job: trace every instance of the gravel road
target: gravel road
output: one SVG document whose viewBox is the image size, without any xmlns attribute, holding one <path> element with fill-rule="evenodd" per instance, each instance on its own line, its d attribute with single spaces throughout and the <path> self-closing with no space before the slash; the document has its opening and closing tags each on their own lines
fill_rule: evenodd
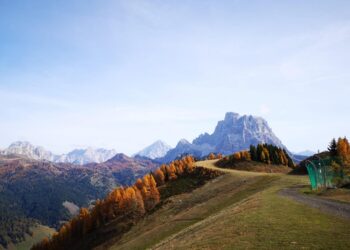
<svg viewBox="0 0 350 250">
<path fill-rule="evenodd" d="M 311 195 L 306 195 L 299 192 L 300 187 L 297 187 L 293 188 L 283 189 L 278 193 L 283 196 L 288 197 L 294 200 L 307 205 L 311 207 L 316 208 L 325 213 L 338 216 L 345 218 L 350 219 L 350 203 L 345 203 L 329 200 Z"/>
</svg>

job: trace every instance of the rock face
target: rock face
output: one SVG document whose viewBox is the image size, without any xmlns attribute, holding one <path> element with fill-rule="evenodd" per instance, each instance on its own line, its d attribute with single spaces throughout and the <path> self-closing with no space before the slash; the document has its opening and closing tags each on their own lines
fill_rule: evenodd
<svg viewBox="0 0 350 250">
<path fill-rule="evenodd" d="M 19 141 L 14 143 L 13 143 L 6 149 L 0 152 L 1 155 L 22 155 L 35 160 L 45 160 L 58 163 L 60 162 L 67 163 L 71 163 L 81 165 L 94 162 L 97 163 L 101 163 L 106 161 L 118 153 L 114 150 L 109 150 L 100 148 L 96 149 L 92 148 L 82 149 L 76 149 L 68 153 L 69 154 L 56 155 L 46 150 L 42 147 L 38 147 L 33 145 L 28 142 L 23 142 Z"/>
<path fill-rule="evenodd" d="M 166 154 L 171 148 L 169 145 L 164 142 L 160 140 L 159 140 L 155 142 L 137 153 L 135 155 L 146 157 L 152 159 L 160 158 L 166 155 Z"/>
<path fill-rule="evenodd" d="M 217 153 L 221 153 L 225 155 L 242 150 L 248 149 L 250 145 L 255 145 L 262 143 L 272 144 L 281 147 L 285 147 L 272 131 L 267 122 L 262 118 L 249 115 L 240 116 L 239 114 L 230 112 L 225 115 L 224 120 L 218 122 L 214 132 L 211 134 L 206 133 L 202 134 L 191 143 L 183 139 L 179 142 L 175 148 L 171 150 L 162 158 L 158 159 L 162 162 L 168 162 L 177 158 L 185 154 L 191 154 L 197 157 L 202 157 L 207 155 L 212 152 Z"/>
</svg>

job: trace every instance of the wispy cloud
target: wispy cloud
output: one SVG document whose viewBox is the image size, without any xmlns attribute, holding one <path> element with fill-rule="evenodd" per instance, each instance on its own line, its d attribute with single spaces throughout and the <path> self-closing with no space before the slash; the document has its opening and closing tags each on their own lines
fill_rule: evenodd
<svg viewBox="0 0 350 250">
<path fill-rule="evenodd" d="M 75 103 L 68 101 L 64 99 L 60 99 L 52 96 L 51 97 L 46 95 L 41 95 L 33 93 L 26 93 L 18 91 L 11 91 L 5 90 L 0 88 L 0 96 L 1 102 L 11 104 L 12 108 L 15 104 L 16 105 L 23 108 L 24 109 L 29 106 L 33 105 L 40 106 L 47 108 L 65 108 L 65 109 L 73 107 Z"/>
</svg>

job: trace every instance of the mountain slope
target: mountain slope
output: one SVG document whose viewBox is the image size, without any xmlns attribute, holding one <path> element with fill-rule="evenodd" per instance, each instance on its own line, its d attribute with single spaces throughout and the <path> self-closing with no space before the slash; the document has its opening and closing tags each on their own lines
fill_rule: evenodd
<svg viewBox="0 0 350 250">
<path fill-rule="evenodd" d="M 171 197 L 161 208 L 145 218 L 120 238 L 106 242 L 96 249 L 109 249 L 113 250 L 124 249 L 293 249 L 297 248 L 314 249 L 349 249 L 350 241 L 348 229 L 348 221 L 328 215 L 284 197 L 279 194 L 279 190 L 283 189 L 291 185 L 304 185 L 308 183 L 307 178 L 296 176 L 263 174 L 225 169 L 226 175 L 220 177 L 189 193 Z M 211 161 L 197 162 L 197 165 L 217 169 Z"/>
<path fill-rule="evenodd" d="M 137 153 L 134 155 L 137 155 L 145 157 L 152 159 L 160 158 L 166 155 L 166 154 L 171 148 L 169 145 L 164 142 L 160 140 L 158 140 Z"/>
<path fill-rule="evenodd" d="M 79 166 L 67 163 L 54 163 L 47 161 L 40 161 L 31 159 L 18 155 L 12 155 L 0 156 L 0 249 L 2 244 L 4 245 L 9 242 L 15 243 L 24 239 L 24 233 L 30 231 L 29 228 L 37 222 L 44 225 L 57 228 L 61 222 L 69 219 L 71 215 L 65 204 L 68 202 L 79 207 L 83 206 L 88 207 L 90 203 L 97 199 L 103 198 L 109 191 L 118 186 L 123 186 L 134 182 L 137 178 L 142 176 L 149 172 L 158 166 L 158 164 L 149 159 L 145 159 L 140 157 L 133 158 L 120 154 L 109 160 L 101 164 L 93 163 L 83 166 Z"/>
<path fill-rule="evenodd" d="M 35 222 L 52 227 L 59 227 L 60 221 L 64 221 L 70 218 L 69 211 L 65 208 L 63 203 L 66 201 L 72 202 L 78 206 L 88 206 L 91 200 L 103 197 L 110 189 L 118 184 L 115 178 L 99 171 L 67 164 L 57 164 L 46 161 L 39 161 L 17 156 L 1 156 L 0 159 L 0 232 L 0 245 L 10 241 L 15 243 L 24 239 L 24 232 L 29 232 L 29 227 L 33 226 Z"/>
<path fill-rule="evenodd" d="M 120 184 L 125 185 L 130 185 L 134 183 L 136 179 L 141 177 L 153 170 L 160 165 L 151 159 L 138 156 L 134 157 L 130 157 L 124 154 L 119 153 L 114 156 L 114 157 L 105 162 L 97 164 L 98 163 L 94 163 L 83 165 L 87 168 L 92 169 L 97 169 L 102 172 L 107 172 L 111 174 Z"/>
<path fill-rule="evenodd" d="M 228 112 L 225 116 L 224 120 L 218 122 L 217 126 L 212 134 L 204 133 L 199 136 L 190 143 L 185 140 L 181 140 L 174 149 L 170 150 L 165 156 L 159 159 L 161 162 L 168 162 L 173 160 L 183 154 L 192 154 L 197 157 L 202 157 L 207 155 L 212 152 L 217 153 L 221 153 L 225 155 L 242 150 L 248 149 L 250 145 L 255 145 L 262 143 L 272 144 L 276 146 L 286 148 L 277 137 L 267 123 L 263 118 L 245 115 L 241 116 L 236 113 Z"/>
</svg>

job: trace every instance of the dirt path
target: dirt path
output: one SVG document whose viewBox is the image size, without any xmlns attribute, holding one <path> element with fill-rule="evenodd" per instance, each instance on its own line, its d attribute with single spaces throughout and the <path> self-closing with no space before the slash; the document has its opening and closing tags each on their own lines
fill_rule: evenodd
<svg viewBox="0 0 350 250">
<path fill-rule="evenodd" d="M 302 203 L 314 208 L 316 208 L 323 212 L 327 213 L 327 214 L 339 216 L 345 218 L 350 219 L 350 204 L 333 201 L 325 199 L 310 195 L 305 195 L 300 193 L 299 191 L 299 187 L 294 187 L 296 188 L 292 188 L 282 189 L 279 193 L 280 195 L 288 197 L 294 200 Z"/>
</svg>

